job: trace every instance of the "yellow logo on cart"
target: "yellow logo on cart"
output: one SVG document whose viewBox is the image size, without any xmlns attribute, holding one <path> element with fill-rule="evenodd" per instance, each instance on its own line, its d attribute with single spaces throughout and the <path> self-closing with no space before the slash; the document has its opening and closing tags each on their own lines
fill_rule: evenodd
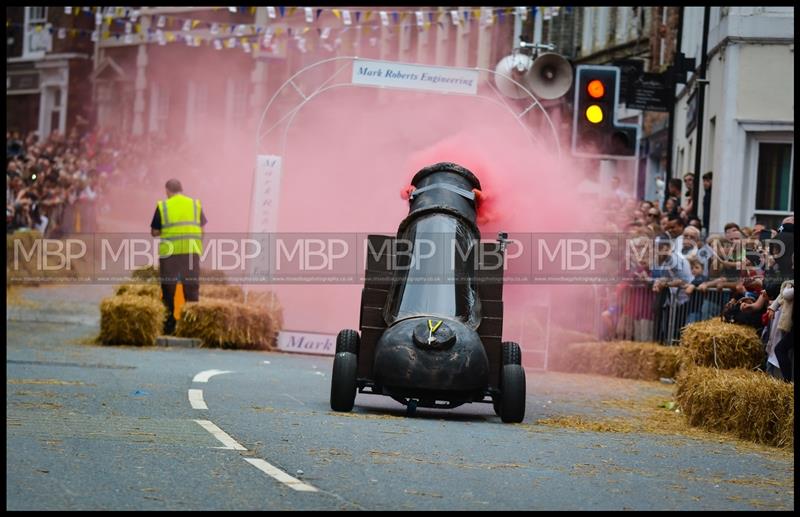
<svg viewBox="0 0 800 517">
<path fill-rule="evenodd" d="M 433 335 L 437 329 L 441 326 L 443 320 L 439 320 L 434 326 L 433 321 L 433 320 L 428 319 L 429 336 L 428 341 L 428 345 L 431 345 L 435 340 L 434 336 Z"/>
</svg>

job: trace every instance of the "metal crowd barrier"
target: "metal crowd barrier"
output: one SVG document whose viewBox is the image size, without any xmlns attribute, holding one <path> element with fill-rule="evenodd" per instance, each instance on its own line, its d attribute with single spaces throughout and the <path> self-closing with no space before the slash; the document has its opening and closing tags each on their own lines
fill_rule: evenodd
<svg viewBox="0 0 800 517">
<path fill-rule="evenodd" d="M 600 338 L 612 340 L 641 341 L 659 342 L 666 345 L 678 345 L 681 329 L 687 324 L 719 317 L 723 308 L 731 296 L 730 289 L 709 289 L 704 292 L 695 289 L 693 293 L 687 295 L 684 288 L 666 288 L 657 293 L 652 291 L 652 286 L 647 284 L 631 284 L 620 289 L 615 299 L 611 296 L 602 312 L 601 323 L 598 329 Z"/>
</svg>

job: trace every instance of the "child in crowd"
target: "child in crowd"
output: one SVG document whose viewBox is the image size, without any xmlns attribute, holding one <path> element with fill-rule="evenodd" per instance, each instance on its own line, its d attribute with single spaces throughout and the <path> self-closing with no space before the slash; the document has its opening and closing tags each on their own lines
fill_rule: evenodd
<svg viewBox="0 0 800 517">
<path fill-rule="evenodd" d="M 703 273 L 704 269 L 703 263 L 694 256 L 689 261 L 693 278 L 692 282 L 686 288 L 686 293 L 689 295 L 687 323 L 693 323 L 702 320 L 702 304 L 704 296 L 703 292 L 697 291 L 697 287 L 708 281 L 708 277 Z"/>
</svg>

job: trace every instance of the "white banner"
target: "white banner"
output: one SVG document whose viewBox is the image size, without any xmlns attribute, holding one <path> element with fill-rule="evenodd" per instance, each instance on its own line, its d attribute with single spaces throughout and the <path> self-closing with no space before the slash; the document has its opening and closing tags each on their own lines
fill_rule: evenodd
<svg viewBox="0 0 800 517">
<path fill-rule="evenodd" d="M 353 63 L 352 83 L 365 85 L 402 88 L 453 93 L 477 94 L 479 74 L 478 70 L 450 67 L 437 67 L 372 60 L 356 59 Z"/>
<path fill-rule="evenodd" d="M 249 228 L 251 234 L 250 238 L 258 241 L 266 257 L 270 248 L 270 236 L 265 234 L 271 234 L 277 231 L 278 204 L 280 189 L 281 165 L 282 161 L 280 156 L 270 155 L 257 155 L 257 160 L 251 200 L 251 210 Z M 268 281 L 270 273 L 268 260 L 262 261 L 250 261 L 248 269 L 248 274 L 254 283 Z"/>
<path fill-rule="evenodd" d="M 281 165 L 281 157 L 274 155 L 258 155 L 255 174 L 252 196 L 250 227 L 251 233 L 275 233 L 277 226 L 278 202 L 280 187 Z"/>
<path fill-rule="evenodd" d="M 311 333 L 305 332 L 281 331 L 278 336 L 278 350 L 286 352 L 294 352 L 323 355 L 335 356 L 336 340 L 336 335 Z"/>
</svg>

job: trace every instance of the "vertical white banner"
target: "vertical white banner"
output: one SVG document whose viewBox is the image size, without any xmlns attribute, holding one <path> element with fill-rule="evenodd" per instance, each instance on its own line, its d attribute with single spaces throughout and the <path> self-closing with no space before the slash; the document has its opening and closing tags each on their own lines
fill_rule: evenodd
<svg viewBox="0 0 800 517">
<path fill-rule="evenodd" d="M 269 253 L 271 241 L 271 234 L 277 231 L 277 222 L 282 160 L 280 156 L 272 155 L 257 155 L 255 174 L 251 199 L 250 230 L 249 239 L 253 239 L 259 242 L 261 253 L 255 260 L 249 262 L 247 270 L 252 283 L 262 283 L 269 280 L 270 268 Z"/>
<path fill-rule="evenodd" d="M 258 155 L 256 166 L 252 197 L 250 228 L 251 233 L 272 233 L 276 231 L 277 225 L 278 202 L 280 187 L 281 164 L 282 160 L 280 156 L 272 155 Z"/>
</svg>

